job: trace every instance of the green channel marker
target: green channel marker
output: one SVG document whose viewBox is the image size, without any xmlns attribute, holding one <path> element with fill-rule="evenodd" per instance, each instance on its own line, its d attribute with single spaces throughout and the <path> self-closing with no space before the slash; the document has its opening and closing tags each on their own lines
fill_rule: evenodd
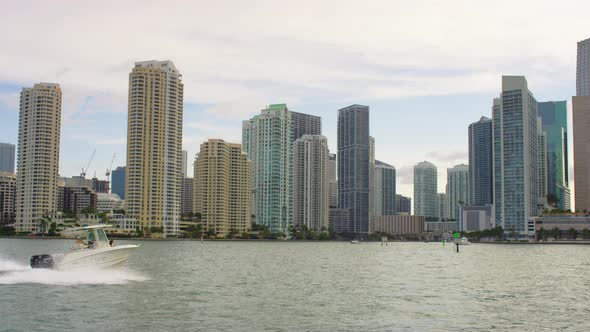
<svg viewBox="0 0 590 332">
<path fill-rule="evenodd" d="M 454 238 L 458 238 L 459 237 L 459 233 L 458 232 L 454 232 L 453 235 Z"/>
</svg>

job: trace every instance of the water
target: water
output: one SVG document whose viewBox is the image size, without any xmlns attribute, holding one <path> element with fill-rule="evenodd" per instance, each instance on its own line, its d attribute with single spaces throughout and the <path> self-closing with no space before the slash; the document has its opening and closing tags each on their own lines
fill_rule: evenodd
<svg viewBox="0 0 590 332">
<path fill-rule="evenodd" d="M 247 331 L 432 331 L 516 330 L 521 331 L 590 330 L 590 246 L 562 245 L 507 245 L 477 244 L 463 247 L 460 254 L 455 253 L 452 246 L 443 247 L 440 243 L 391 243 L 386 248 L 377 243 L 350 244 L 345 242 L 143 242 L 125 270 L 70 272 L 32 270 L 26 266 L 30 254 L 62 251 L 70 245 L 69 241 L 0 239 L 0 331 L 43 331 L 66 330 L 89 331 L 209 331 L 224 330 Z"/>
</svg>

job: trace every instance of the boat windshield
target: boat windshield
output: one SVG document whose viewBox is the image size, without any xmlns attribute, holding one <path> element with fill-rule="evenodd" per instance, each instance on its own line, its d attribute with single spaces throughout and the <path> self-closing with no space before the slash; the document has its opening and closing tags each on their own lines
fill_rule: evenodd
<svg viewBox="0 0 590 332">
<path fill-rule="evenodd" d="M 99 242 L 103 243 L 108 244 L 108 240 L 106 235 L 103 229 L 97 229 L 98 239 L 99 237 Z"/>
</svg>

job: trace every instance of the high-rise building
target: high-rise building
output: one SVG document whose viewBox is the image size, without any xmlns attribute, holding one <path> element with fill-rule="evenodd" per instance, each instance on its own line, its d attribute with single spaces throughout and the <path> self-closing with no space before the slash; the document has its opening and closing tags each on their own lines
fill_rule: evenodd
<svg viewBox="0 0 590 332">
<path fill-rule="evenodd" d="M 541 118 L 539 117 L 537 122 L 538 134 L 538 139 L 537 144 L 538 154 L 537 152 L 538 159 L 537 163 L 538 171 L 538 187 L 539 203 L 544 208 L 548 201 L 548 177 L 547 142 L 547 136 L 546 132 L 542 128 Z"/>
<path fill-rule="evenodd" d="M 45 214 L 56 211 L 57 205 L 57 186 L 59 170 L 60 141 L 62 91 L 58 84 L 50 83 L 38 83 L 32 88 L 23 88 L 20 97 L 19 133 L 18 148 L 16 216 L 16 231 L 21 232 L 39 232 L 39 222 Z"/>
<path fill-rule="evenodd" d="M 194 174 L 200 175 L 194 177 L 193 200 L 193 212 L 201 214 L 201 220 L 205 231 L 214 231 L 216 236 L 223 237 L 230 235 L 236 235 L 250 231 L 251 227 L 251 200 L 252 163 L 243 151 L 241 144 L 227 143 L 220 139 L 210 139 L 200 145 L 200 152 L 194 164 Z"/>
<path fill-rule="evenodd" d="M 546 153 L 547 175 L 547 193 L 555 201 L 558 208 L 564 210 L 568 210 L 572 207 L 569 198 L 569 166 L 567 111 L 567 101 L 550 101 L 538 103 L 538 112 L 541 119 L 542 130 L 546 133 Z"/>
<path fill-rule="evenodd" d="M 97 193 L 109 193 L 110 191 L 110 182 L 107 180 L 101 180 L 95 177 L 93 178 L 92 179 L 92 189 Z"/>
<path fill-rule="evenodd" d="M 8 224 L 12 224 L 15 222 L 16 210 L 15 206 L 16 196 L 16 175 L 13 173 L 0 171 L 0 227 Z"/>
<path fill-rule="evenodd" d="M 338 170 L 338 208 L 349 210 L 349 220 L 348 231 L 343 233 L 366 236 L 369 230 L 370 204 L 369 198 L 370 194 L 370 183 L 371 153 L 369 129 L 369 107 L 361 105 L 352 105 L 338 110 L 338 128 L 337 132 L 338 160 L 337 164 Z"/>
<path fill-rule="evenodd" d="M 336 175 L 337 171 L 336 164 L 336 154 L 330 153 L 329 156 L 328 167 L 329 189 L 329 204 L 330 208 L 337 208 L 338 200 L 337 196 L 338 188 L 338 184 Z"/>
<path fill-rule="evenodd" d="M 187 178 L 187 171 L 188 155 L 188 151 L 184 150 L 182 150 L 182 179 Z"/>
<path fill-rule="evenodd" d="M 184 178 L 182 187 L 181 212 L 182 214 L 191 213 L 193 212 L 193 203 L 194 185 L 193 187 L 194 179 L 192 178 Z"/>
<path fill-rule="evenodd" d="M 63 212 L 68 212 L 77 215 L 84 213 L 84 209 L 90 208 L 96 211 L 97 205 L 97 194 L 93 190 L 86 187 L 64 187 L 60 186 L 58 189 L 58 206 L 57 210 Z"/>
<path fill-rule="evenodd" d="M 126 168 L 124 165 L 123 167 L 119 166 L 114 170 L 112 170 L 111 175 L 111 193 L 117 194 L 121 199 L 125 200 L 125 190 Z"/>
<path fill-rule="evenodd" d="M 321 135 L 304 135 L 294 142 L 293 151 L 293 225 L 305 225 L 310 229 L 315 230 L 319 234 L 323 228 L 327 229 L 329 226 L 329 183 L 328 173 L 329 153 L 327 139 Z"/>
<path fill-rule="evenodd" d="M 577 42 L 577 62 L 576 85 L 576 96 L 590 96 L 590 38 Z"/>
<path fill-rule="evenodd" d="M 423 216 L 429 218 L 433 218 L 438 219 L 439 215 L 438 210 L 437 181 L 437 169 L 435 165 L 427 161 L 423 161 L 414 166 L 414 215 Z"/>
<path fill-rule="evenodd" d="M 59 182 L 62 183 L 63 181 L 63 186 L 70 187 L 84 187 L 89 189 L 93 189 L 93 180 L 91 179 L 87 179 L 81 176 L 74 176 L 70 177 L 59 177 Z"/>
<path fill-rule="evenodd" d="M 411 199 L 410 197 L 406 197 L 399 194 L 396 194 L 396 201 L 395 205 L 396 209 L 396 214 L 406 214 L 410 215 L 411 213 Z"/>
<path fill-rule="evenodd" d="M 590 128 L 590 96 L 574 96 L 572 99 L 573 128 L 574 168 L 575 190 L 575 207 L 576 211 L 590 211 L 590 130 L 587 129 Z"/>
<path fill-rule="evenodd" d="M 493 203 L 493 153 L 492 149 L 493 145 L 492 128 L 492 120 L 485 117 L 481 117 L 480 121 L 470 124 L 469 129 L 469 174 L 468 205 L 475 205 L 479 206 Z"/>
<path fill-rule="evenodd" d="M 374 137 L 370 136 L 369 139 L 370 162 L 369 171 L 369 225 L 375 210 L 374 192 L 375 188 L 374 189 L 375 165 L 375 141 Z"/>
<path fill-rule="evenodd" d="M 449 215 L 450 219 L 457 220 L 457 209 L 459 204 L 466 205 L 468 197 L 468 188 L 469 166 L 462 164 L 447 169 L 447 194 L 449 205 Z"/>
<path fill-rule="evenodd" d="M 439 221 L 447 221 L 450 217 L 450 209 L 449 211 L 450 205 L 447 193 L 439 193 L 437 194 L 438 198 L 438 204 L 439 218 L 438 216 Z"/>
<path fill-rule="evenodd" d="M 15 169 L 15 145 L 7 143 L 0 143 L 0 172 L 14 173 Z"/>
<path fill-rule="evenodd" d="M 254 201 L 254 212 L 256 223 L 268 226 L 271 231 L 287 234 L 292 223 L 292 206 L 293 142 L 304 134 L 315 135 L 321 135 L 321 117 L 289 111 L 286 104 L 272 104 L 249 120 L 243 121 L 242 130 L 242 138 L 243 148 L 252 162 L 252 182 Z"/>
<path fill-rule="evenodd" d="M 375 163 L 373 175 L 373 189 L 372 193 L 374 210 L 373 215 L 377 216 L 388 215 L 396 215 L 396 171 L 395 167 L 386 163 L 376 160 Z"/>
<path fill-rule="evenodd" d="M 180 73 L 171 61 L 145 61 L 136 63 L 129 76 L 128 126 L 125 203 L 127 215 L 136 219 L 141 228 L 157 227 L 163 229 L 164 236 L 177 235 L 181 204 L 182 178 L 182 133 L 183 111 L 183 85 Z"/>
<path fill-rule="evenodd" d="M 502 92 L 498 105 L 494 105 L 493 127 L 494 133 L 494 168 L 495 218 L 496 224 L 515 236 L 526 236 L 535 230 L 528 227 L 529 218 L 537 214 L 539 198 L 538 191 L 538 142 L 537 119 L 537 102 L 528 88 L 526 79 L 522 76 L 502 76 Z"/>
</svg>

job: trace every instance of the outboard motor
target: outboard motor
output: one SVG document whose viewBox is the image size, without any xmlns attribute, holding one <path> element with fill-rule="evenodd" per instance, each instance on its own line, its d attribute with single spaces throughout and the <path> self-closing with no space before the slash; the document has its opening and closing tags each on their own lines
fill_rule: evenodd
<svg viewBox="0 0 590 332">
<path fill-rule="evenodd" d="M 54 263 L 53 258 L 51 255 L 47 254 L 42 254 L 44 255 L 35 255 L 31 256 L 30 260 L 30 264 L 33 269 L 40 268 L 48 269 L 52 269 L 54 267 Z"/>
</svg>

